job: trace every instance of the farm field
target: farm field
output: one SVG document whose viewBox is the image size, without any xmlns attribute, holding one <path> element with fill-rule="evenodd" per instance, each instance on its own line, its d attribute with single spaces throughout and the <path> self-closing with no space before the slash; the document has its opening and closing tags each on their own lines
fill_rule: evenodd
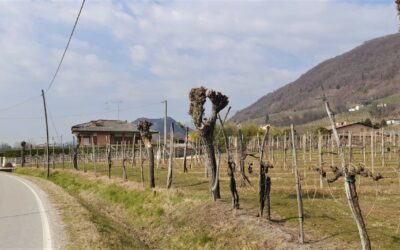
<svg viewBox="0 0 400 250">
<path fill-rule="evenodd" d="M 182 173 L 182 160 L 176 158 L 173 164 L 174 168 L 172 189 L 166 190 L 167 169 L 163 163 L 156 171 L 156 188 L 154 192 L 147 188 L 147 166 L 145 161 L 144 168 L 144 189 L 141 183 L 140 166 L 126 164 L 128 181 L 123 182 L 121 162 L 115 161 L 112 168 L 112 180 L 108 180 L 108 169 L 104 163 L 96 162 L 96 170 L 92 162 L 79 163 L 79 171 L 74 170 L 68 162 L 63 171 L 60 164 L 55 164 L 50 180 L 83 201 L 89 203 L 95 213 L 101 212 L 100 207 L 117 207 L 117 210 L 106 211 L 114 216 L 121 216 L 120 220 L 125 220 L 126 226 L 140 231 L 141 236 L 148 246 L 167 248 L 225 248 L 229 246 L 243 248 L 276 247 L 297 248 L 297 209 L 294 174 L 291 169 L 290 149 L 287 153 L 287 162 L 285 168 L 283 151 L 274 150 L 274 168 L 268 173 L 272 180 L 271 199 L 272 220 L 268 223 L 265 218 L 257 219 L 258 205 L 257 177 L 258 170 L 257 161 L 247 157 L 246 167 L 251 161 L 254 165 L 253 174 L 247 174 L 253 186 L 240 187 L 238 171 L 236 175 L 241 209 L 234 212 L 231 207 L 231 198 L 229 190 L 229 180 L 224 162 L 220 173 L 221 199 L 214 203 L 209 194 L 209 186 L 204 169 L 204 163 L 188 159 L 189 170 L 187 174 Z M 343 178 L 329 185 L 325 180 L 320 188 L 320 175 L 312 168 L 319 165 L 319 155 L 313 150 L 310 154 L 307 150 L 305 156 L 300 149 L 298 155 L 298 164 L 300 173 L 305 214 L 305 248 L 352 249 L 360 247 L 358 232 L 345 198 Z M 376 182 L 369 178 L 357 177 L 357 190 L 372 247 L 378 249 L 398 249 L 400 245 L 400 179 L 397 154 L 392 153 L 385 156 L 385 167 L 381 166 L 380 155 L 378 151 L 375 160 L 374 173 L 380 173 L 384 178 Z M 18 174 L 46 177 L 43 168 L 28 167 L 16 169 Z M 333 159 L 334 165 L 338 164 L 337 156 L 324 152 L 324 165 L 329 177 L 333 175 L 328 167 Z M 354 148 L 352 164 L 357 165 L 363 161 L 363 155 L 360 149 Z M 110 234 L 120 235 L 113 242 L 125 247 L 132 242 L 122 240 L 121 234 L 118 230 Z M 276 234 L 262 233 L 261 229 L 284 231 Z M 366 168 L 371 169 L 371 162 L 367 156 Z M 83 168 L 88 172 L 83 174 Z"/>
</svg>

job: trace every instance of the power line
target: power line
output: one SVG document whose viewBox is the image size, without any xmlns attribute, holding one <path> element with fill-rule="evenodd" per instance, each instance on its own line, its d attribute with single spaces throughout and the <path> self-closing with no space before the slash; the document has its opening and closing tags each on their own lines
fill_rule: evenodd
<svg viewBox="0 0 400 250">
<path fill-rule="evenodd" d="M 71 33 L 64 51 L 60 61 L 57 68 L 49 85 L 47 89 L 46 88 L 46 93 L 48 92 L 54 83 L 56 77 L 59 71 L 67 51 L 78 22 L 80 16 L 85 2 L 85 0 L 83 0 L 77 17 L 75 22 Z M 30 97 L 25 100 L 22 101 L 7 107 L 0 109 L 0 111 L 4 111 L 9 110 L 21 105 L 29 102 L 39 97 L 41 97 L 41 95 L 34 96 Z"/>
<path fill-rule="evenodd" d="M 0 111 L 6 111 L 12 109 L 21 105 L 29 102 L 39 97 L 41 97 L 41 95 L 37 95 L 30 97 L 20 102 L 9 106 L 4 108 L 0 109 Z"/>
<path fill-rule="evenodd" d="M 112 111 L 98 112 L 89 113 L 73 114 L 67 115 L 53 116 L 54 119 L 69 118 L 77 117 L 81 117 L 95 115 L 99 115 L 115 113 L 116 110 L 110 110 Z M 0 117 L 0 120 L 10 119 L 11 120 L 28 120 L 43 119 L 43 115 L 41 116 L 31 116 L 11 117 Z M 142 108 L 160 104 L 158 103 L 160 102 L 153 102 L 155 103 L 151 103 L 143 105 L 135 106 L 134 108 L 126 107 L 128 108 L 119 109 L 120 113 L 130 111 L 136 111 Z"/>
<path fill-rule="evenodd" d="M 80 16 L 85 2 L 85 0 L 83 0 L 80 9 L 73 27 L 72 31 L 70 35 L 66 46 L 60 61 L 57 68 L 49 85 L 47 89 L 46 88 L 46 93 L 48 92 L 53 85 L 56 77 L 60 69 L 67 51 L 76 27 Z"/>
<path fill-rule="evenodd" d="M 49 117 L 50 115 L 50 120 L 55 131 L 56 137 L 57 138 L 59 138 L 58 131 L 52 116 L 50 109 L 48 107 Z"/>
</svg>

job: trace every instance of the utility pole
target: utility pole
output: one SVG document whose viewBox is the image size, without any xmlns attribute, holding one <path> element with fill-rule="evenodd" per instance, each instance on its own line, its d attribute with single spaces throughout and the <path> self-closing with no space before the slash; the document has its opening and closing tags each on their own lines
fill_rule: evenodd
<svg viewBox="0 0 400 250">
<path fill-rule="evenodd" d="M 46 131 L 46 152 L 47 170 L 47 178 L 48 178 L 50 174 L 50 170 L 49 153 L 49 136 L 48 127 L 47 110 L 45 96 L 43 89 L 42 88 L 42 93 L 44 108 L 45 117 Z"/>
</svg>

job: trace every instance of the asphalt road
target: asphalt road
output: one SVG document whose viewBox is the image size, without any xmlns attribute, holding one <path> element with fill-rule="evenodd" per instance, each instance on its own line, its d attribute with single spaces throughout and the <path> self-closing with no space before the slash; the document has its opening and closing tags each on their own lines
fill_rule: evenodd
<svg viewBox="0 0 400 250">
<path fill-rule="evenodd" d="M 52 245 L 48 215 L 43 202 L 38 193 L 37 188 L 28 181 L 18 177 L 5 173 L 0 173 L 0 249 L 51 249 Z"/>
</svg>

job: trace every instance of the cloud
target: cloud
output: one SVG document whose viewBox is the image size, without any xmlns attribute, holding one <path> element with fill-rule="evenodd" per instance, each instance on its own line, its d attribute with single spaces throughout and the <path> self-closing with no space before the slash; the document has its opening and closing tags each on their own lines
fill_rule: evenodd
<svg viewBox="0 0 400 250">
<path fill-rule="evenodd" d="M 233 109 L 238 110 L 250 104 L 265 94 L 295 79 L 308 69 L 320 62 L 350 49 L 368 39 L 395 32 L 397 27 L 395 9 L 391 1 L 370 2 L 360 1 L 244 1 L 225 2 L 221 1 L 107 1 L 86 1 L 77 29 L 62 67 L 48 98 L 58 131 L 68 135 L 71 124 L 101 117 L 100 113 L 108 112 L 113 109 L 106 102 L 122 100 L 124 119 L 132 120 L 138 116 L 162 116 L 161 100 L 170 99 L 170 114 L 179 120 L 187 121 L 187 93 L 191 87 L 202 85 L 219 90 L 229 95 Z M 2 102 L 6 106 L 37 93 L 48 85 L 60 59 L 81 3 L 77 1 L 0 1 L 0 82 Z M 29 120 L 30 126 L 12 119 L 3 120 L 0 140 L 11 137 L 15 140 L 29 136 L 44 136 L 37 130 L 43 125 L 40 119 Z M 38 117 L 43 114 L 39 98 L 28 104 L 2 113 L 1 117 Z M 69 114 L 92 114 L 91 116 L 61 118 Z"/>
</svg>

